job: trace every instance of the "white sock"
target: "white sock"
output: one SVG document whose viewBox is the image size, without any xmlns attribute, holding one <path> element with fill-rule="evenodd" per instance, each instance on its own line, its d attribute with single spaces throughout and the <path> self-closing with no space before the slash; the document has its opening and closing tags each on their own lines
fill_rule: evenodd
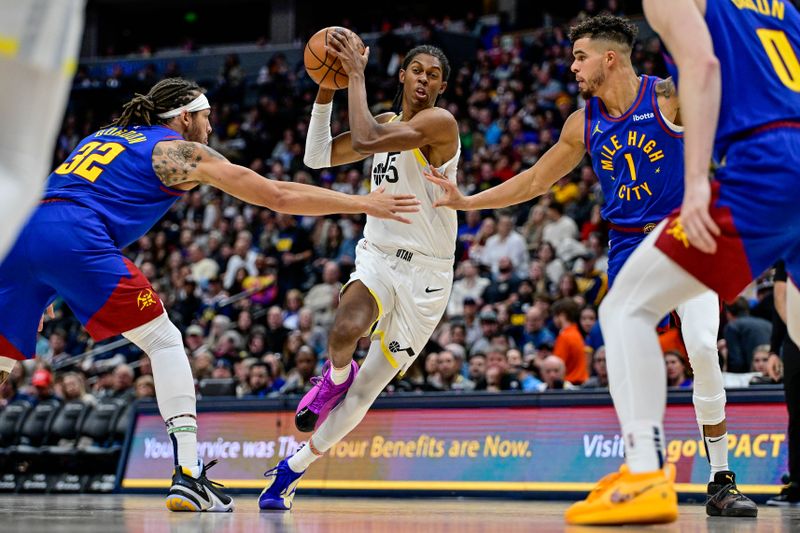
<svg viewBox="0 0 800 533">
<path fill-rule="evenodd" d="M 13 359 L 4 356 L 0 356 L 0 371 L 4 371 L 10 373 L 13 369 L 17 361 Z"/>
<path fill-rule="evenodd" d="M 339 385 L 345 382 L 349 377 L 351 370 L 351 364 L 349 363 L 342 368 L 336 368 L 331 361 L 331 380 L 335 385 Z"/>
<path fill-rule="evenodd" d="M 713 481 L 715 473 L 729 470 L 728 459 L 728 432 L 719 437 L 712 437 L 704 436 L 705 443 L 709 462 L 711 467 L 709 482 Z"/>
<path fill-rule="evenodd" d="M 293 472 L 298 473 L 302 473 L 315 461 L 324 455 L 315 453 L 310 438 L 309 442 L 294 454 L 288 461 L 288 465 Z"/>
<path fill-rule="evenodd" d="M 176 464 L 191 471 L 191 475 L 195 478 L 199 477 L 201 470 L 198 459 L 197 452 L 197 422 L 194 417 L 185 415 L 175 417 L 167 421 L 167 430 L 173 444 L 174 454 L 176 460 Z"/>
<path fill-rule="evenodd" d="M 622 427 L 625 441 L 625 459 L 631 473 L 640 473 L 656 471 L 664 467 L 664 459 L 663 428 L 660 423 L 656 424 L 649 422 L 631 422 Z"/>
<path fill-rule="evenodd" d="M 188 359 L 184 350 L 181 334 L 164 313 L 146 324 L 123 333 L 123 335 L 145 352 L 150 357 L 156 391 L 156 398 L 160 412 L 166 424 L 175 452 L 175 464 L 190 469 L 194 478 L 201 472 L 198 466 L 196 405 L 194 381 Z"/>
</svg>

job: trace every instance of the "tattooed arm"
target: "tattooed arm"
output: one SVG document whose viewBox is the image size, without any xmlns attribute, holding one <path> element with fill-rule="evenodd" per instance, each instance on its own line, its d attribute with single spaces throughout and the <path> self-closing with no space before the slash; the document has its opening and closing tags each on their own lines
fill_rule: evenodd
<svg viewBox="0 0 800 533">
<path fill-rule="evenodd" d="M 208 146 L 194 142 L 176 140 L 159 142 L 153 150 L 152 165 L 156 174 L 164 185 L 176 188 L 184 188 L 189 184 L 201 183 L 210 185 L 246 202 L 284 213 L 302 215 L 323 215 L 337 213 L 364 213 L 381 218 L 386 218 L 408 223 L 399 213 L 410 213 L 418 211 L 419 201 L 412 195 L 385 195 L 382 188 L 365 196 L 348 195 L 318 187 L 302 184 L 269 180 L 247 168 L 230 163 L 226 158 Z"/>
<path fill-rule="evenodd" d="M 658 100 L 658 106 L 663 115 L 675 125 L 681 126 L 680 108 L 677 89 L 671 76 L 657 83 L 655 89 Z"/>
</svg>

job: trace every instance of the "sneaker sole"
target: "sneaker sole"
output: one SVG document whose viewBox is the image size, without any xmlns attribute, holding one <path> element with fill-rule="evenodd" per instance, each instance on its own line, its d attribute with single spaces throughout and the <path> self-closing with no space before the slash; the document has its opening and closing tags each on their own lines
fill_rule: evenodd
<svg viewBox="0 0 800 533">
<path fill-rule="evenodd" d="M 568 524 L 575 525 L 613 525 L 636 524 L 655 524 L 672 522 L 678 519 L 677 496 L 672 488 L 661 485 L 651 489 L 640 495 L 635 499 L 625 503 L 616 505 L 611 508 L 597 509 L 573 516 L 565 517 Z M 662 495 L 657 493 L 666 490 L 667 494 Z M 654 510 L 653 507 L 661 507 L 661 510 Z"/>
<path fill-rule="evenodd" d="M 172 494 L 166 498 L 166 506 L 170 511 L 177 512 L 201 512 L 202 510 L 197 504 L 188 498 L 177 494 Z"/>
<path fill-rule="evenodd" d="M 750 517 L 752 518 L 757 517 L 758 512 L 757 509 L 743 508 L 734 508 L 725 510 L 721 510 L 712 506 L 706 506 L 706 511 L 708 516 L 717 517 Z"/>
<path fill-rule="evenodd" d="M 261 511 L 271 512 L 278 511 L 282 512 L 286 512 L 291 510 L 291 506 L 286 507 L 282 500 L 274 500 L 270 499 L 270 500 L 259 501 L 259 507 Z"/>
<path fill-rule="evenodd" d="M 165 503 L 168 510 L 175 512 L 209 512 L 220 513 L 233 512 L 234 508 L 233 499 L 228 505 L 213 497 L 213 504 L 207 509 L 200 508 L 194 501 L 187 497 L 182 495 L 173 493 L 168 496 Z"/>
</svg>

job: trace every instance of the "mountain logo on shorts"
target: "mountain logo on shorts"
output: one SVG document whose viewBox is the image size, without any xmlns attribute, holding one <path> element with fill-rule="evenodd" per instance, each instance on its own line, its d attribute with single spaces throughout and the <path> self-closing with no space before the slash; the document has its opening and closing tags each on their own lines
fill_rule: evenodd
<svg viewBox="0 0 800 533">
<path fill-rule="evenodd" d="M 389 351 L 393 353 L 400 352 L 398 351 L 403 351 L 407 352 L 409 356 L 414 357 L 415 353 L 411 347 L 405 348 L 401 348 L 399 341 L 391 341 L 388 346 Z"/>
<path fill-rule="evenodd" d="M 154 295 L 152 289 L 146 289 L 141 291 L 137 297 L 137 305 L 140 311 L 142 311 L 148 307 L 156 303 Z"/>
</svg>

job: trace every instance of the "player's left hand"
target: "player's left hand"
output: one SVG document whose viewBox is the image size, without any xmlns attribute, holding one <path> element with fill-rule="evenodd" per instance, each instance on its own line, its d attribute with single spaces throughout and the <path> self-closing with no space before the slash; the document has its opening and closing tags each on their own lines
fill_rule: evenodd
<svg viewBox="0 0 800 533">
<path fill-rule="evenodd" d="M 50 319 L 54 319 L 55 317 L 54 308 L 52 304 L 47 307 L 45 314 L 43 314 L 40 320 L 37 331 L 40 332 L 43 330 L 44 319 L 45 315 L 46 314 Z"/>
<path fill-rule="evenodd" d="M 716 237 L 721 234 L 720 229 L 709 213 L 711 197 L 710 183 L 707 178 L 698 179 L 691 185 L 686 187 L 680 215 L 680 219 L 689 242 L 693 246 L 702 252 L 710 254 L 715 253 L 717 248 Z"/>
<path fill-rule="evenodd" d="M 363 72 L 367 65 L 369 54 L 369 46 L 361 50 L 362 44 L 357 36 L 352 32 L 334 31 L 328 33 L 329 37 L 325 49 L 339 59 L 346 74 L 350 76 L 352 72 Z"/>
</svg>

